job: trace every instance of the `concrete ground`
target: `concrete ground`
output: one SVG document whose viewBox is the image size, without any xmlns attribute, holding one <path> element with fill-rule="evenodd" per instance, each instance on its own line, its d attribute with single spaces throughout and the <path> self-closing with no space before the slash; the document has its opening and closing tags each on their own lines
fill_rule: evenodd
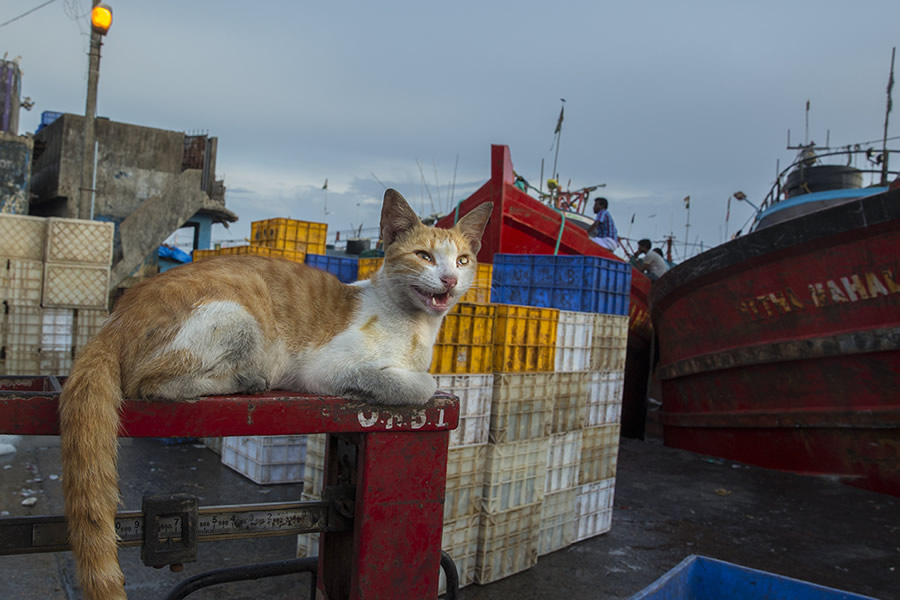
<svg viewBox="0 0 900 600">
<path fill-rule="evenodd" d="M 900 600 L 900 499 L 859 490 L 826 480 L 775 472 L 667 448 L 655 444 L 623 439 L 620 450 L 612 531 L 541 558 L 532 570 L 485 586 L 468 586 L 460 592 L 463 600 L 536 599 L 598 600 L 630 598 L 690 554 L 700 554 L 885 600 Z M 221 465 L 216 454 L 196 444 L 165 445 L 157 440 L 123 440 L 120 464 L 125 508 L 138 509 L 143 493 L 189 492 L 201 497 L 201 505 L 296 500 L 300 494 L 300 485 L 259 486 Z M 0 515 L 60 514 L 61 501 L 58 439 L 50 437 L 22 437 L 15 455 L 0 455 Z M 200 545 L 200 559 L 178 574 L 142 567 L 138 548 L 124 549 L 121 555 L 131 600 L 160 600 L 184 577 L 223 566 L 293 557 L 296 539 L 281 537 Z M 0 599 L 78 599 L 70 553 L 0 557 Z M 222 599 L 307 598 L 308 575 L 289 576 L 214 587 L 188 596 L 193 600 Z M 38 499 L 32 508 L 20 504 L 26 496 Z"/>
</svg>

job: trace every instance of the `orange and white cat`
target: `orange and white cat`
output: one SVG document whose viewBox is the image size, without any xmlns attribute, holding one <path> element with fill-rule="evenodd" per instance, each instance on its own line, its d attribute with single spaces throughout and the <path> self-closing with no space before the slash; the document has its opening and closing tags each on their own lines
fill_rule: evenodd
<svg viewBox="0 0 900 600">
<path fill-rule="evenodd" d="M 437 388 L 428 371 L 434 343 L 444 315 L 470 287 L 476 272 L 476 257 L 492 204 L 481 204 L 448 230 L 424 227 L 398 191 L 387 190 L 381 216 L 381 234 L 385 247 L 384 267 L 369 280 L 346 286 L 328 273 L 286 260 L 249 256 L 214 258 L 174 269 L 135 286 L 122 297 L 105 326 L 78 356 L 60 397 L 60 425 L 66 517 L 82 589 L 87 600 L 125 599 L 124 577 L 118 563 L 114 518 L 118 507 L 117 436 L 122 398 L 188 399 L 208 395 L 260 392 L 269 389 L 306 391 L 384 404 L 424 404 Z"/>
</svg>

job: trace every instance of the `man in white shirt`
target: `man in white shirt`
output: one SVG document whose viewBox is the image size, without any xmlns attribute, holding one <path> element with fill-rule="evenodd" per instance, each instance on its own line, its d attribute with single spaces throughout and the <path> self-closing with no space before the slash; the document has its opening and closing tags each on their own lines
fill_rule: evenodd
<svg viewBox="0 0 900 600">
<path fill-rule="evenodd" d="M 649 239 L 643 239 L 638 242 L 638 251 L 636 255 L 636 259 L 635 266 L 640 270 L 648 275 L 653 282 L 669 270 L 669 266 L 661 254 L 651 250 L 651 243 Z M 644 254 L 643 258 L 637 258 L 640 254 Z"/>
</svg>

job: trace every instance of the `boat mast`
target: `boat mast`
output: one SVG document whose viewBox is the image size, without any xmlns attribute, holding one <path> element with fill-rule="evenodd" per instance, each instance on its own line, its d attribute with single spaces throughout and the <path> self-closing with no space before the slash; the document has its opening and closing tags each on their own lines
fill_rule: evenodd
<svg viewBox="0 0 900 600">
<path fill-rule="evenodd" d="M 893 47 L 889 80 L 887 88 L 887 99 L 885 119 L 884 123 L 882 160 L 881 186 L 887 185 L 888 171 L 888 159 L 887 142 L 888 134 L 889 114 L 892 109 L 892 90 L 894 83 L 894 68 L 896 47 Z"/>
</svg>

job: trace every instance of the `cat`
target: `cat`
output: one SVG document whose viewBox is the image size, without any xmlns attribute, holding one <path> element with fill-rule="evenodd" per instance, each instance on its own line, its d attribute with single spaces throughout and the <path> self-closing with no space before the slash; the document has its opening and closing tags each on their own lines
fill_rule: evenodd
<svg viewBox="0 0 900 600">
<path fill-rule="evenodd" d="M 385 191 L 380 230 L 385 249 L 384 266 L 369 280 L 345 285 L 326 272 L 281 259 L 252 256 L 217 257 L 179 267 L 140 283 L 122 296 L 107 322 L 78 356 L 60 397 L 60 426 L 65 507 L 70 542 L 86 600 L 117 600 L 126 598 L 123 575 L 118 562 L 114 521 L 119 500 L 116 464 L 120 406 L 124 398 L 155 398 L 176 401 L 211 395 L 260 392 L 271 389 L 303 391 L 383 404 L 421 405 L 437 390 L 429 372 L 432 348 L 444 316 L 469 288 L 476 274 L 476 258 L 492 206 L 486 202 L 468 213 L 450 230 L 424 226 L 402 196 L 393 189 Z"/>
</svg>

